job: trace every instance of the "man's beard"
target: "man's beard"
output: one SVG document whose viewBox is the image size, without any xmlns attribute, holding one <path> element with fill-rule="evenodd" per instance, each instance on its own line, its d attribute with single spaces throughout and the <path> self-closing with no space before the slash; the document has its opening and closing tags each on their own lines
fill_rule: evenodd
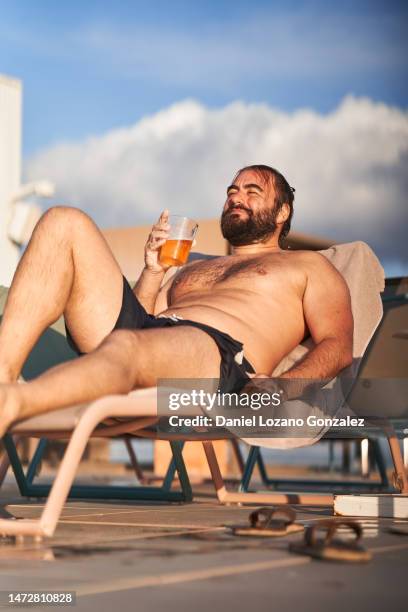
<svg viewBox="0 0 408 612">
<path fill-rule="evenodd" d="M 275 209 L 263 211 L 253 212 L 241 206 L 236 206 L 222 213 L 221 220 L 221 229 L 223 237 L 233 246 L 243 246 L 259 242 L 266 242 L 275 232 L 277 228 L 276 219 L 277 214 Z M 235 215 L 231 213 L 237 208 L 247 211 L 247 216 Z"/>
</svg>

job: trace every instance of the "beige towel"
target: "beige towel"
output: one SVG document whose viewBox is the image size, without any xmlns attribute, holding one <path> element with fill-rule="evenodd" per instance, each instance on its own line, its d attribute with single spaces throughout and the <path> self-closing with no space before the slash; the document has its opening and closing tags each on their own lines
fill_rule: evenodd
<svg viewBox="0 0 408 612">
<path fill-rule="evenodd" d="M 367 244 L 359 241 L 335 246 L 321 252 L 337 269 L 343 276 L 349 288 L 354 320 L 353 363 L 342 375 L 350 376 L 350 382 L 357 376 L 359 365 L 366 349 L 375 331 L 381 320 L 383 312 L 380 294 L 384 289 L 384 271 L 379 261 Z M 344 402 L 344 386 L 340 385 L 340 380 L 336 377 L 322 392 L 317 405 L 310 407 L 301 402 L 290 402 L 292 405 L 289 416 L 314 414 L 318 416 L 334 415 L 341 407 Z M 284 438 L 244 438 L 248 444 L 272 448 L 293 448 L 312 444 L 319 440 L 328 429 L 322 428 L 311 432 L 311 437 L 305 438 L 288 437 Z M 297 347 L 281 361 L 272 374 L 277 377 L 298 362 L 313 346 L 313 341 L 309 339 Z"/>
</svg>

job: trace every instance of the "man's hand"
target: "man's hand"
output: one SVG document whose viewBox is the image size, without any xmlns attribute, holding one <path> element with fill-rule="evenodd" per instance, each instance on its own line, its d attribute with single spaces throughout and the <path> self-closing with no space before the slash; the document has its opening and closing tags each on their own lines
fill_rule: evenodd
<svg viewBox="0 0 408 612">
<path fill-rule="evenodd" d="M 307 401 L 314 396 L 319 389 L 329 382 L 329 379 L 320 379 L 316 380 L 306 379 L 298 379 L 289 377 L 283 373 L 278 377 L 263 373 L 252 373 L 246 372 L 247 376 L 251 379 L 244 388 L 245 392 L 250 393 L 256 392 L 275 393 L 279 393 L 282 403 L 289 400 L 300 399 Z"/>
<path fill-rule="evenodd" d="M 170 266 L 163 265 L 159 260 L 159 251 L 168 238 L 170 226 L 168 223 L 169 211 L 165 209 L 160 216 L 157 223 L 153 226 L 146 243 L 144 253 L 145 267 L 149 272 L 156 273 L 164 273 Z"/>
<path fill-rule="evenodd" d="M 284 389 L 279 378 L 273 378 L 271 375 L 263 373 L 252 373 L 246 372 L 246 375 L 251 379 L 243 388 L 241 392 L 244 392 L 250 395 L 253 393 L 269 393 L 270 395 L 277 393 L 281 396 L 282 400 L 287 398 L 285 393 L 286 389 Z"/>
</svg>

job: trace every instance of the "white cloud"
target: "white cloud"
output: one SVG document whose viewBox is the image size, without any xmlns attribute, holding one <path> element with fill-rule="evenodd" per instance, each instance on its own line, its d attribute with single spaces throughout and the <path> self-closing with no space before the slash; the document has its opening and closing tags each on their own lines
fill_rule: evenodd
<svg viewBox="0 0 408 612">
<path fill-rule="evenodd" d="M 224 200 L 225 189 L 235 170 L 245 164 L 267 163 L 280 169 L 296 189 L 294 228 L 301 231 L 323 234 L 344 241 L 363 239 L 373 246 L 382 257 L 408 266 L 406 231 L 408 218 L 407 207 L 408 113 L 370 100 L 348 97 L 330 114 L 324 115 L 308 110 L 286 113 L 264 105 L 236 102 L 218 110 L 211 110 L 192 100 L 183 101 L 144 119 L 134 125 L 77 143 L 57 145 L 43 151 L 26 162 L 27 179 L 46 177 L 56 182 L 59 200 L 84 208 L 102 227 L 153 222 L 163 208 L 197 217 L 218 216 Z"/>
</svg>

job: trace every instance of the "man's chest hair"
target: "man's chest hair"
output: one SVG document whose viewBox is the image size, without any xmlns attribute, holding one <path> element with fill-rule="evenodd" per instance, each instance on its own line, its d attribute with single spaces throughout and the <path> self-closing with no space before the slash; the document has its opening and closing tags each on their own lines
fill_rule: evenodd
<svg viewBox="0 0 408 612">
<path fill-rule="evenodd" d="M 190 265 L 183 269 L 176 275 L 172 284 L 172 292 L 183 292 L 193 289 L 207 288 L 231 279 L 246 280 L 268 277 L 271 281 L 274 277 L 296 270 L 294 258 L 290 255 L 276 253 L 272 255 L 232 256 L 217 257 L 209 260 L 199 261 Z"/>
</svg>

